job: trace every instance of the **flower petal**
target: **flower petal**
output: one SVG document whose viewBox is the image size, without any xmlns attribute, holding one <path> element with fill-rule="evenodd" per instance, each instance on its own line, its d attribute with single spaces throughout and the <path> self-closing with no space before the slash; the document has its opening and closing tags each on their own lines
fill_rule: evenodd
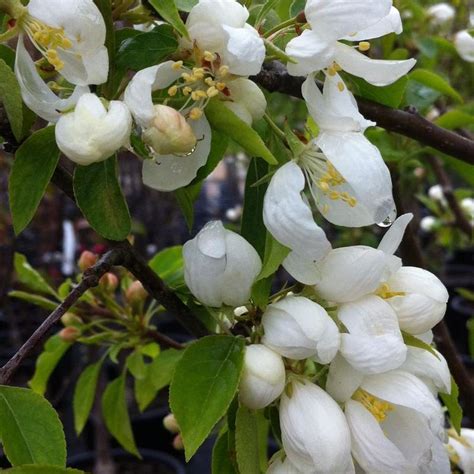
<svg viewBox="0 0 474 474">
<path fill-rule="evenodd" d="M 318 261 L 328 253 L 331 247 L 323 231 L 315 222 L 310 208 L 303 200 L 301 194 L 305 183 L 303 173 L 296 163 L 290 161 L 278 169 L 272 178 L 265 195 L 264 201 L 263 216 L 265 225 L 277 241 L 293 250 L 300 255 L 308 258 L 313 262 Z"/>
<path fill-rule="evenodd" d="M 360 385 L 365 375 L 355 369 L 339 354 L 338 354 L 330 365 L 325 389 L 336 401 L 343 403 L 349 400 Z"/>
<path fill-rule="evenodd" d="M 264 116 L 267 105 L 266 99 L 260 88 L 252 81 L 246 78 L 238 78 L 226 83 L 229 90 L 232 102 L 227 101 L 223 103 L 228 106 L 231 104 L 242 106 L 247 112 L 248 116 L 250 116 L 250 125 L 253 120 L 258 120 Z"/>
<path fill-rule="evenodd" d="M 205 164 L 209 155 L 211 147 L 211 129 L 207 119 L 204 115 L 201 119 L 189 122 L 198 140 L 194 152 L 189 156 L 184 157 L 172 155 L 156 155 L 153 160 L 145 160 L 143 164 L 143 168 L 142 172 L 144 184 L 155 189 L 162 191 L 172 191 L 188 184 L 193 180 L 196 175 L 199 168 Z"/>
<path fill-rule="evenodd" d="M 385 234 L 379 244 L 378 249 L 384 252 L 388 255 L 393 255 L 398 248 L 403 238 L 406 228 L 412 219 L 414 214 L 408 213 L 403 215 L 396 219 L 389 229 Z"/>
<path fill-rule="evenodd" d="M 335 60 L 340 66 L 344 70 L 349 73 L 362 78 L 368 82 L 376 86 L 385 86 L 393 83 L 406 74 L 412 69 L 416 62 L 413 58 L 406 60 L 399 61 L 391 60 L 378 60 L 372 59 L 353 48 L 339 42 L 336 47 L 335 56 Z"/>
<path fill-rule="evenodd" d="M 321 278 L 320 268 L 318 264 L 308 260 L 306 256 L 302 256 L 294 251 L 291 251 L 281 264 L 287 272 L 297 281 L 306 285 L 315 285 Z"/>
</svg>

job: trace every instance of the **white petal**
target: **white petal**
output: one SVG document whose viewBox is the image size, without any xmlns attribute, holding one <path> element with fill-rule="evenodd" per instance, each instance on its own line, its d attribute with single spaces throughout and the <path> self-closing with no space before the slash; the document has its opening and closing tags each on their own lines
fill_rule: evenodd
<svg viewBox="0 0 474 474">
<path fill-rule="evenodd" d="M 219 25 L 226 25 L 234 27 L 243 27 L 249 16 L 249 13 L 247 9 L 234 0 L 200 0 L 198 4 L 191 9 L 186 24 L 188 29 L 192 29 L 196 24 L 206 22 Z"/>
<path fill-rule="evenodd" d="M 462 472 L 471 474 L 474 470 L 474 443 L 469 439 L 465 437 L 466 429 L 461 429 L 461 435 L 464 439 L 463 442 L 459 442 L 458 440 L 451 437 L 449 439 L 449 444 L 454 450 L 458 454 L 459 460 L 459 467 L 464 471 Z M 468 446 L 465 445 L 467 440 Z"/>
<path fill-rule="evenodd" d="M 398 326 L 396 315 L 388 304 L 379 297 L 373 295 L 364 297 L 357 301 L 341 305 L 338 312 L 339 319 L 346 327 L 350 334 L 341 334 L 341 353 L 344 357 L 355 369 L 367 374 L 376 374 L 400 367 L 406 359 L 407 349 Z"/>
<path fill-rule="evenodd" d="M 359 41 L 382 37 L 388 34 L 393 33 L 400 34 L 403 30 L 401 18 L 398 9 L 392 6 L 388 15 L 382 18 L 381 20 L 365 29 L 357 32 L 357 34 L 341 38 L 342 39 L 350 41 Z"/>
<path fill-rule="evenodd" d="M 297 62 L 296 64 L 288 62 L 287 66 L 289 74 L 296 76 L 307 75 L 311 73 L 319 71 L 327 67 L 332 64 L 334 57 L 334 43 L 328 42 L 312 30 L 304 30 L 302 34 L 289 42 L 286 47 L 285 53 Z"/>
<path fill-rule="evenodd" d="M 320 199 L 317 207 L 322 211 L 329 208 L 324 214 L 325 218 L 334 224 L 352 227 L 360 227 L 382 222 L 396 209 L 392 194 L 392 184 L 389 171 L 378 149 L 367 140 L 362 133 L 354 132 L 339 133 L 335 132 L 323 132 L 317 137 L 316 142 L 328 159 L 346 181 L 346 185 L 334 187 L 335 191 L 346 192 L 356 199 L 356 205 L 352 207 L 340 199 L 332 200 L 315 187 Z"/>
<path fill-rule="evenodd" d="M 352 400 L 351 400 L 346 403 L 345 412 L 347 421 L 351 430 L 352 446 L 352 454 L 359 464 L 366 472 L 399 474 L 409 467 L 405 458 L 401 452 L 384 434 L 379 424 L 370 412 L 360 403 Z"/>
<path fill-rule="evenodd" d="M 264 202 L 263 217 L 265 225 L 274 238 L 300 255 L 306 257 L 312 261 L 317 261 L 324 257 L 331 248 L 323 230 L 314 221 L 311 210 L 303 200 L 301 194 L 304 188 L 304 176 L 300 168 L 292 161 L 280 167 L 272 178 L 265 195 Z"/>
<path fill-rule="evenodd" d="M 251 80 L 244 78 L 238 78 L 227 83 L 230 94 L 230 99 L 234 102 L 224 102 L 225 105 L 234 104 L 238 104 L 246 109 L 248 114 L 250 115 L 250 124 L 254 120 L 262 118 L 266 111 L 267 103 L 264 95 L 260 88 Z"/>
<path fill-rule="evenodd" d="M 376 86 L 385 86 L 393 83 L 406 74 L 414 67 L 416 60 L 412 58 L 407 60 L 398 61 L 392 60 L 378 60 L 372 59 L 353 48 L 338 42 L 335 53 L 335 61 L 340 65 L 342 69 L 349 73 L 362 78 L 368 82 Z"/>
<path fill-rule="evenodd" d="M 351 246 L 332 250 L 322 261 L 320 265 L 320 273 L 321 277 L 316 286 L 317 293 L 326 300 L 341 303 L 353 301 L 378 289 L 382 281 L 387 279 L 391 269 L 386 254 L 370 247 L 362 246 Z"/>
<path fill-rule="evenodd" d="M 189 156 L 163 155 L 155 155 L 154 160 L 145 160 L 143 164 L 143 168 L 142 172 L 144 184 L 155 189 L 162 191 L 173 191 L 190 183 L 195 177 L 199 168 L 205 164 L 209 155 L 211 147 L 211 129 L 207 119 L 204 115 L 201 119 L 195 121 L 191 120 L 189 122 L 198 140 L 194 152 Z"/>
<path fill-rule="evenodd" d="M 454 44 L 456 49 L 458 53 L 462 59 L 468 62 L 474 62 L 474 38 L 466 29 L 457 33 L 454 38 Z"/>
<path fill-rule="evenodd" d="M 442 442 L 438 439 L 434 437 L 431 449 L 431 459 L 427 465 L 420 466 L 420 474 L 451 474 L 450 462 L 447 450 Z M 469 470 L 465 470 L 465 472 L 469 472 Z"/>
<path fill-rule="evenodd" d="M 281 457 L 277 456 L 271 463 L 265 474 L 308 474 L 301 471 L 294 466 L 288 458 L 283 461 L 282 462 Z"/>
<path fill-rule="evenodd" d="M 392 2 L 389 0 L 332 0 L 329 2 L 325 0 L 307 0 L 305 11 L 306 18 L 313 29 L 318 31 L 323 36 L 332 39 L 338 39 L 366 28 L 378 22 L 389 13 Z"/>
<path fill-rule="evenodd" d="M 153 119 L 154 113 L 152 98 L 152 92 L 156 90 L 166 88 L 181 76 L 181 71 L 173 69 L 174 61 L 167 61 L 157 66 L 146 68 L 136 73 L 126 88 L 124 96 L 124 100 L 135 119 L 141 127 L 146 128 L 151 120 Z"/>
<path fill-rule="evenodd" d="M 308 285 L 315 285 L 321 278 L 321 274 L 319 264 L 309 261 L 306 256 L 302 256 L 294 251 L 291 251 L 281 264 L 287 272 L 296 280 L 301 283 Z"/>
<path fill-rule="evenodd" d="M 404 363 L 400 368 L 401 370 L 409 372 L 423 380 L 427 380 L 434 384 L 435 388 L 442 393 L 451 393 L 451 375 L 445 358 L 437 351 L 433 349 L 436 353 L 438 358 L 426 350 L 424 349 L 408 346 L 408 350 L 407 357 Z"/>
<path fill-rule="evenodd" d="M 23 37 L 21 35 L 17 44 L 15 67 L 15 73 L 21 89 L 22 97 L 26 105 L 34 112 L 42 118 L 50 122 L 57 122 L 61 116 L 61 112 L 72 109 L 82 95 L 89 92 L 89 87 L 77 86 L 74 90 L 73 94 L 67 99 L 62 99 L 52 92 L 37 72 L 35 64 L 29 55 L 24 45 Z"/>
<path fill-rule="evenodd" d="M 378 247 L 378 249 L 384 252 L 389 255 L 393 255 L 398 248 L 403 238 L 404 233 L 406 228 L 412 219 L 414 214 L 408 213 L 397 218 L 390 228 L 385 234 L 382 239 Z"/>
<path fill-rule="evenodd" d="M 326 383 L 326 391 L 337 401 L 341 403 L 348 401 L 360 385 L 365 375 L 355 369 L 339 354 L 338 354 L 332 362 L 330 366 Z"/>
</svg>

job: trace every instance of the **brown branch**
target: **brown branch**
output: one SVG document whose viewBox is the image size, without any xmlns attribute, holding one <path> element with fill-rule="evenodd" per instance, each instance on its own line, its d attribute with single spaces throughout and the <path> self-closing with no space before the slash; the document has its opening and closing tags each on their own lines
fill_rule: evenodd
<svg viewBox="0 0 474 474">
<path fill-rule="evenodd" d="M 64 300 L 43 322 L 23 345 L 18 350 L 15 354 L 4 366 L 0 368 L 0 384 L 8 384 L 14 374 L 22 363 L 36 348 L 45 338 L 50 330 L 60 319 L 81 297 L 87 290 L 98 285 L 101 276 L 105 274 L 112 266 L 121 262 L 123 255 L 122 248 L 118 247 L 106 253 L 93 267 L 86 270 L 81 281 L 69 294 Z"/>
<path fill-rule="evenodd" d="M 463 232 L 470 238 L 472 238 L 473 230 L 460 205 L 454 194 L 452 184 L 450 178 L 444 169 L 442 161 L 438 158 L 433 156 L 428 156 L 428 160 L 438 181 L 442 188 L 444 195 L 449 206 L 455 217 L 455 222 L 459 229 Z"/>
<path fill-rule="evenodd" d="M 378 103 L 357 97 L 357 101 L 360 111 L 366 118 L 376 122 L 378 126 L 390 131 L 403 135 L 470 164 L 474 164 L 474 141 L 448 130 L 442 128 L 425 119 L 414 110 L 410 109 L 405 111 L 391 108 Z M 277 61 L 264 64 L 263 70 L 256 76 L 251 78 L 270 92 L 280 92 L 298 98 L 302 98 L 301 88 L 304 78 L 289 75 L 285 67 Z"/>
<path fill-rule="evenodd" d="M 152 339 L 156 342 L 161 346 L 167 348 L 172 348 L 180 350 L 184 349 L 185 347 L 184 345 L 165 335 L 164 334 L 152 329 L 150 329 L 145 332 L 145 336 Z"/>
</svg>

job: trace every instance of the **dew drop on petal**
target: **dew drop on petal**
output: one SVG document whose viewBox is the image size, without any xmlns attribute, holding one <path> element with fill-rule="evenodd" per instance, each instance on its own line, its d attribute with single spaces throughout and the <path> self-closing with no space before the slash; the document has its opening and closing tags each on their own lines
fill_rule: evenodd
<svg viewBox="0 0 474 474">
<path fill-rule="evenodd" d="M 382 221 L 376 224 L 380 227 L 385 228 L 391 226 L 395 220 L 397 216 L 397 212 L 396 209 L 393 209 L 389 215 Z"/>
</svg>

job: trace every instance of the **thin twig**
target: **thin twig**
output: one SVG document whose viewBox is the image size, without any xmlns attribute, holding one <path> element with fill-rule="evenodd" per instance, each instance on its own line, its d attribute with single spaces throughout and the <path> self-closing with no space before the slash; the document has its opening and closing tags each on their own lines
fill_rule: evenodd
<svg viewBox="0 0 474 474">
<path fill-rule="evenodd" d="M 368 119 L 376 122 L 378 126 L 390 131 L 395 132 L 418 141 L 422 143 L 465 162 L 474 165 L 474 141 L 448 130 L 444 129 L 425 119 L 413 109 L 403 110 L 394 109 L 372 101 L 356 97 L 360 112 Z M 260 85 L 271 92 L 279 92 L 302 99 L 301 88 L 304 78 L 289 75 L 287 70 L 279 61 L 273 61 L 265 64 L 262 70 L 258 75 L 251 78 Z"/>
</svg>

